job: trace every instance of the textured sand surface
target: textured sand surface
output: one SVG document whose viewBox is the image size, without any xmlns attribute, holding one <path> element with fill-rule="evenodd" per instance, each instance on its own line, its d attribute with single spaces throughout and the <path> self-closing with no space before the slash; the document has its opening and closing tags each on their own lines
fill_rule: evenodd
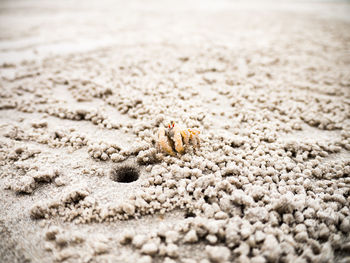
<svg viewBox="0 0 350 263">
<path fill-rule="evenodd" d="M 202 262 L 350 262 L 350 18 L 350 4 L 346 2 L 313 2 L 167 1 L 130 1 L 90 1 L 0 1 L 0 262 Z M 156 134 L 159 127 L 167 125 L 172 119 L 188 128 L 200 129 L 201 147 L 196 151 L 189 145 L 185 154 L 172 157 L 156 151 Z M 132 183 L 117 182 L 135 179 Z"/>
</svg>

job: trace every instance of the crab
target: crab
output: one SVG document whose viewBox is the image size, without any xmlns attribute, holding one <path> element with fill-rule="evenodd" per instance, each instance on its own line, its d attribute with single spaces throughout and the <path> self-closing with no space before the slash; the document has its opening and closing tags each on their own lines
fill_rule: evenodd
<svg viewBox="0 0 350 263">
<path fill-rule="evenodd" d="M 175 156 L 176 152 L 181 154 L 185 153 L 186 148 L 190 145 L 197 149 L 200 145 L 200 141 L 199 137 L 200 131 L 193 129 L 188 128 L 184 128 L 179 125 L 173 121 L 171 121 L 167 128 L 163 127 L 159 127 L 157 138 L 157 147 L 159 151 L 162 151 L 170 155 Z"/>
</svg>

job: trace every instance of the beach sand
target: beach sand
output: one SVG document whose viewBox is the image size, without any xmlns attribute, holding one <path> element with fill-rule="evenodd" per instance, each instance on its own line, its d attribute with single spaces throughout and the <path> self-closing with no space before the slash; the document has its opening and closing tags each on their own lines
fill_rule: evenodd
<svg viewBox="0 0 350 263">
<path fill-rule="evenodd" d="M 257 1 L 100 1 L 1 1 L 0 9 L 0 262 L 201 262 L 350 262 L 350 18 L 350 3 L 340 1 Z M 158 128 L 166 126 L 172 121 L 185 128 L 200 130 L 200 148 L 189 143 L 184 154 L 168 155 L 156 148 Z"/>
</svg>

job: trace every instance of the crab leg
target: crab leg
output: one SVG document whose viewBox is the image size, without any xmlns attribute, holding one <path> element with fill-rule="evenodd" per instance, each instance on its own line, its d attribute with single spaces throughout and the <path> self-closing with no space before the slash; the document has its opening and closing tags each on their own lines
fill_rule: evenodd
<svg viewBox="0 0 350 263">
<path fill-rule="evenodd" d="M 198 135 L 199 133 L 200 135 L 200 131 L 191 129 L 188 129 L 188 130 L 190 134 L 190 138 L 195 148 L 196 148 L 200 146 L 200 141 Z"/>
<path fill-rule="evenodd" d="M 189 143 L 190 137 L 190 133 L 184 129 L 185 130 L 181 130 L 181 134 L 184 144 L 184 145 L 188 145 Z"/>
</svg>

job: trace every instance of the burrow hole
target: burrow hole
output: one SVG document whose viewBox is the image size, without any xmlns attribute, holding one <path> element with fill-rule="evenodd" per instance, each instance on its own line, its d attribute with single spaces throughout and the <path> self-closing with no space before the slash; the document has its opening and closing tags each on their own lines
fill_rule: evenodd
<svg viewBox="0 0 350 263">
<path fill-rule="evenodd" d="M 111 174 L 111 179 L 116 182 L 123 183 L 130 183 L 135 181 L 138 180 L 139 176 L 139 170 L 136 168 L 132 166 L 126 165 L 128 166 L 123 166 L 117 167 L 112 169 Z"/>
</svg>

